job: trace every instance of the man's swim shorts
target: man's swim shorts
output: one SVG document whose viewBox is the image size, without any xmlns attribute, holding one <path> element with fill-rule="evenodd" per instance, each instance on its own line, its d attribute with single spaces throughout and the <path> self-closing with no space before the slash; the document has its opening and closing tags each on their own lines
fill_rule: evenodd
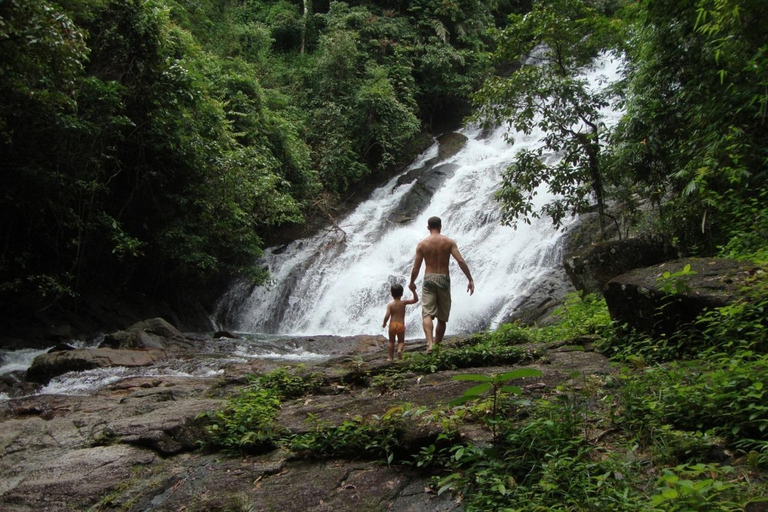
<svg viewBox="0 0 768 512">
<path fill-rule="evenodd" d="M 422 292 L 422 317 L 428 317 L 437 318 L 443 322 L 447 322 L 450 314 L 451 306 L 450 279 L 450 275 L 426 273 L 424 277 Z"/>
</svg>

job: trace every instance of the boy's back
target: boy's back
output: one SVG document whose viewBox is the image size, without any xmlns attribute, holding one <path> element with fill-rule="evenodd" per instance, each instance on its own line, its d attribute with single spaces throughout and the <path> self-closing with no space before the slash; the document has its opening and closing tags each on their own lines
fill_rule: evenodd
<svg viewBox="0 0 768 512">
<path fill-rule="evenodd" d="M 388 305 L 389 310 L 391 315 L 390 321 L 403 322 L 405 318 L 406 302 L 399 298 L 394 298 Z"/>
</svg>

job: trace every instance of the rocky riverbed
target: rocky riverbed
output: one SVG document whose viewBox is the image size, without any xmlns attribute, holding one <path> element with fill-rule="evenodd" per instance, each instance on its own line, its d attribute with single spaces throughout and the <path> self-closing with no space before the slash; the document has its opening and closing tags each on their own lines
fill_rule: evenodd
<svg viewBox="0 0 768 512">
<path fill-rule="evenodd" d="M 385 460 L 368 460 L 365 453 L 356 459 L 313 460 L 280 449 L 257 455 L 230 457 L 201 450 L 198 442 L 204 437 L 202 413 L 220 410 L 247 384 L 249 375 L 263 374 L 282 365 L 300 364 L 280 359 L 255 359 L 227 364 L 219 374 L 203 377 L 163 375 L 124 378 L 96 391 L 78 396 L 47 394 L 0 401 L 0 511 L 125 510 L 129 511 L 230 510 L 333 511 L 386 510 L 413 511 L 460 510 L 462 505 L 447 493 L 439 496 L 430 487 L 430 475 L 402 465 L 387 465 Z M 323 377 L 324 386 L 316 393 L 283 404 L 278 420 L 281 427 L 292 433 L 306 432 L 316 424 L 335 425 L 354 418 L 380 415 L 397 404 L 432 405 L 447 402 L 460 395 L 469 383 L 451 380 L 458 373 L 493 374 L 508 371 L 510 367 L 490 367 L 423 374 L 403 373 L 403 382 L 393 390 L 371 385 L 372 377 L 387 369 L 385 339 L 366 336 L 343 338 L 324 337 L 295 340 L 317 351 L 334 352 L 325 358 L 302 362 L 303 368 Z M 568 380 L 574 369 L 586 375 L 610 372 L 605 358 L 591 351 L 574 351 L 565 346 L 526 347 L 547 354 L 543 360 L 525 366 L 539 368 L 544 375 L 525 384 L 525 394 L 534 395 Z M 418 425 L 408 434 L 414 446 L 430 444 L 440 432 L 439 425 Z M 489 432 L 478 425 L 466 425 L 460 435 L 480 443 L 489 441 Z M 423 341 L 408 341 L 407 351 L 424 351 Z M 447 343 L 463 343 L 458 336 Z"/>
</svg>

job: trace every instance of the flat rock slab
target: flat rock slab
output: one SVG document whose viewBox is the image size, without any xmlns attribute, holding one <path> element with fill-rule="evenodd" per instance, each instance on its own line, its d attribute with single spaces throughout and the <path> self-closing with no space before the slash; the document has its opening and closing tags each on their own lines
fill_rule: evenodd
<svg viewBox="0 0 768 512">
<path fill-rule="evenodd" d="M 214 379 L 164 378 L 127 380 L 92 396 L 38 396 L 5 402 L 0 415 L 0 510 L 75 510 L 86 509 L 103 496 L 130 481 L 149 466 L 156 467 L 163 457 L 196 448 L 202 432 L 197 416 L 202 413 L 223 408 L 225 400 L 205 397 Z"/>
<path fill-rule="evenodd" d="M 0 510 L 68 511 L 88 508 L 99 497 L 135 477 L 140 468 L 156 461 L 157 456 L 152 452 L 125 445 L 113 445 L 88 448 L 63 450 L 56 448 L 40 449 L 32 458 L 26 451 L 4 456 L 0 476 Z"/>
<path fill-rule="evenodd" d="M 287 461 L 282 453 L 277 452 L 268 456 L 224 459 L 207 456 L 197 457 L 189 456 L 185 466 L 177 469 L 169 480 L 160 484 L 161 490 L 142 489 L 140 483 L 127 493 L 132 496 L 135 505 L 127 507 L 122 503 L 123 509 L 135 512 L 150 510 L 154 511 L 203 510 L 238 510 L 300 512 L 358 512 L 368 510 L 391 510 L 415 512 L 452 511 L 460 509 L 447 495 L 439 497 L 430 491 L 428 479 L 407 469 L 391 467 L 378 463 L 343 460 L 321 461 Z"/>
<path fill-rule="evenodd" d="M 391 407 L 403 404 L 411 404 L 415 406 L 431 406 L 446 404 L 462 395 L 465 390 L 477 384 L 477 382 L 453 380 L 456 375 L 479 374 L 489 376 L 500 374 L 522 367 L 538 369 L 543 373 L 541 377 L 520 379 L 514 383 L 521 386 L 526 395 L 540 395 L 542 390 L 554 388 L 570 380 L 572 372 L 577 370 L 584 374 L 606 374 L 612 371 L 606 357 L 589 350 L 562 347 L 548 354 L 546 362 L 540 362 L 518 365 L 461 369 L 422 375 L 408 374 L 395 388 L 382 393 L 374 387 L 336 395 L 315 395 L 284 404 L 278 416 L 278 422 L 291 433 L 305 433 L 313 430 L 319 425 L 336 425 L 359 418 L 365 419 L 374 415 L 382 416 Z M 426 434 L 418 426 L 419 431 L 414 437 Z"/>
</svg>

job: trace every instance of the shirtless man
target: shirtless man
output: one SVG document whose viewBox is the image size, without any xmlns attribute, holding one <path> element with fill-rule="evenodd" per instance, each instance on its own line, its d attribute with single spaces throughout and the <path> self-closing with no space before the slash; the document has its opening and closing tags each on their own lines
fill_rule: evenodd
<svg viewBox="0 0 768 512">
<path fill-rule="evenodd" d="M 416 281 L 423 261 L 425 265 L 425 272 L 422 291 L 422 306 L 423 326 L 427 342 L 427 352 L 432 351 L 433 341 L 435 346 L 439 346 L 443 338 L 450 312 L 451 304 L 449 268 L 450 256 L 454 257 L 459 266 L 468 279 L 467 290 L 471 296 L 474 291 L 474 282 L 467 264 L 461 255 L 455 241 L 441 234 L 441 219 L 437 217 L 430 217 L 427 225 L 430 235 L 417 244 L 415 259 L 410 278 L 409 289 L 416 293 Z M 437 326 L 433 334 L 433 319 L 437 317 Z"/>
</svg>

